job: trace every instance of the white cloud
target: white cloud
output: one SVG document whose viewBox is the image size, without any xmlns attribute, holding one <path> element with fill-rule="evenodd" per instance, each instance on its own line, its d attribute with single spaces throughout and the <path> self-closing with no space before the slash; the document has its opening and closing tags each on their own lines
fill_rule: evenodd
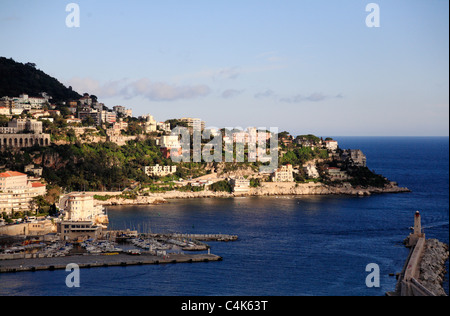
<svg viewBox="0 0 450 316">
<path fill-rule="evenodd" d="M 140 96 L 144 97 L 151 101 L 173 101 L 183 99 L 192 99 L 205 96 L 209 94 L 211 90 L 207 85 L 188 85 L 180 86 L 163 82 L 154 82 L 147 78 L 143 78 L 130 82 L 127 79 L 112 81 L 102 84 L 97 79 L 87 78 L 72 78 L 65 83 L 71 86 L 76 91 L 82 93 L 86 92 L 95 95 L 100 98 L 106 98 L 119 96 L 129 99 Z"/>
<path fill-rule="evenodd" d="M 262 92 L 256 93 L 254 96 L 255 98 L 260 99 L 271 97 L 273 97 L 277 95 L 270 89 L 268 89 Z"/>
<path fill-rule="evenodd" d="M 292 103 L 309 102 L 318 102 L 323 101 L 328 99 L 332 99 L 336 98 L 339 99 L 343 98 L 342 94 L 340 94 L 333 96 L 326 95 L 322 93 L 313 93 L 309 95 L 307 95 L 297 94 L 297 95 L 289 97 L 284 97 L 279 100 L 282 102 Z"/>
<path fill-rule="evenodd" d="M 231 98 L 236 96 L 244 92 L 244 90 L 228 89 L 221 94 L 222 98 Z"/>
</svg>

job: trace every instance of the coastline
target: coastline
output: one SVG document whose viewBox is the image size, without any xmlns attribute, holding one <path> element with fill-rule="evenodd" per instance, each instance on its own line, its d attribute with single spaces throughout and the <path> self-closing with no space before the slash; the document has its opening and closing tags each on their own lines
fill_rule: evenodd
<svg viewBox="0 0 450 316">
<path fill-rule="evenodd" d="M 365 188 L 341 187 L 329 186 L 322 183 L 300 183 L 302 184 L 287 182 L 267 182 L 256 188 L 251 188 L 247 191 L 230 193 L 226 192 L 215 192 L 208 190 L 193 192 L 169 191 L 162 193 L 151 193 L 147 196 L 138 196 L 134 199 L 126 199 L 118 197 L 112 197 L 106 200 L 96 200 L 96 204 L 105 206 L 124 205 L 154 205 L 166 203 L 170 200 L 175 199 L 208 198 L 222 198 L 260 196 L 306 195 L 341 195 L 364 196 L 369 196 L 373 194 L 394 193 L 400 193 L 411 192 L 408 188 L 400 187 L 394 185 L 390 185 L 383 188 L 371 187 Z"/>
</svg>

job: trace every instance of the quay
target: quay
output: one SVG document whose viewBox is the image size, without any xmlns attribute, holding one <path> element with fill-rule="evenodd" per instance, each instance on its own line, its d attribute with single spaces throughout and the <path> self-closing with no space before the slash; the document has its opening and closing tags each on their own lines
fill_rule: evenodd
<svg viewBox="0 0 450 316">
<path fill-rule="evenodd" d="M 216 261 L 222 261 L 222 257 L 212 254 L 190 254 L 170 253 L 164 256 L 160 256 L 144 253 L 140 255 L 132 255 L 120 253 L 110 253 L 112 254 L 78 255 L 59 257 L 20 259 L 0 260 L 0 273 L 29 271 L 50 270 L 65 269 L 68 264 L 73 263 L 77 264 L 80 268 L 88 268 L 103 267 L 139 265 L 150 265 L 182 263 L 194 263 Z"/>
<path fill-rule="evenodd" d="M 231 241 L 235 241 L 238 239 L 238 235 L 216 234 L 182 234 L 174 233 L 174 234 L 167 235 L 172 238 L 176 238 L 181 239 L 179 238 L 188 239 L 202 241 L 226 241 L 224 242 Z"/>
</svg>

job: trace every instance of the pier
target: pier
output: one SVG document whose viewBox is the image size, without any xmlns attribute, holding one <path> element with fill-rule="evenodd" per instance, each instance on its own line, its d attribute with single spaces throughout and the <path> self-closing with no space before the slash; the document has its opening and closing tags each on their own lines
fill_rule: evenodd
<svg viewBox="0 0 450 316">
<path fill-rule="evenodd" d="M 172 238 L 183 239 L 188 239 L 202 241 L 222 241 L 226 242 L 231 241 L 235 241 L 238 239 L 238 235 L 219 234 L 181 234 L 173 233 L 175 234 L 171 234 L 165 235 Z"/>
<path fill-rule="evenodd" d="M 153 265 L 164 264 L 187 263 L 195 263 L 215 261 L 222 261 L 222 257 L 212 254 L 185 254 L 171 253 L 163 256 L 159 256 L 143 253 L 139 255 L 120 254 L 110 253 L 112 254 L 84 255 L 44 258 L 16 259 L 4 260 L 0 261 L 0 273 L 30 271 L 49 270 L 66 269 L 67 264 L 74 263 L 81 268 L 109 267 L 118 266 L 124 267 L 134 265 Z"/>
</svg>

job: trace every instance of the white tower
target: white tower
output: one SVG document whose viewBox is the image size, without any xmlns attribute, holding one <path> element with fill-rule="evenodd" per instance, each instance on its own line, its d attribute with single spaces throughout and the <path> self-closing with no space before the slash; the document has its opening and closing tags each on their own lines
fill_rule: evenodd
<svg viewBox="0 0 450 316">
<path fill-rule="evenodd" d="M 421 217 L 419 211 L 416 211 L 414 219 L 414 234 L 420 236 L 422 234 L 421 223 Z"/>
</svg>

